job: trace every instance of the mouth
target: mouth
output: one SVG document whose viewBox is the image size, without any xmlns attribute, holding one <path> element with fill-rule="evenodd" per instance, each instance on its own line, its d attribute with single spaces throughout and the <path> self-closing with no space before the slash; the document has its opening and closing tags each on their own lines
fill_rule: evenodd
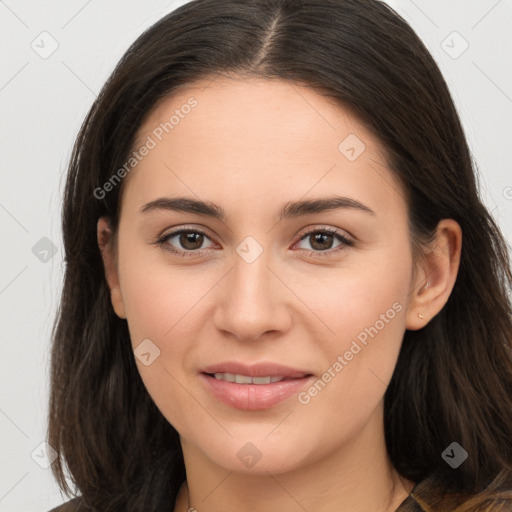
<svg viewBox="0 0 512 512">
<path fill-rule="evenodd" d="M 211 374 L 206 374 L 218 380 L 222 380 L 228 382 L 240 384 L 252 384 L 261 385 L 273 383 L 278 382 L 285 380 L 290 380 L 290 377 L 278 376 L 267 376 L 253 377 L 245 375 L 236 374 L 228 373 L 215 373 Z"/>
<path fill-rule="evenodd" d="M 273 407 L 289 399 L 301 391 L 306 385 L 314 380 L 314 375 L 308 372 L 270 363 L 262 363 L 250 366 L 242 364 L 227 362 L 204 369 L 199 375 L 207 391 L 215 398 L 221 402 L 237 409 L 252 410 L 261 410 Z"/>
</svg>

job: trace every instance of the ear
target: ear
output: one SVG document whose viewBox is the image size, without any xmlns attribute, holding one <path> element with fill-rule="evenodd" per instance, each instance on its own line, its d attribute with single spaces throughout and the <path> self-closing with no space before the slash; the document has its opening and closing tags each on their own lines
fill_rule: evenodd
<svg viewBox="0 0 512 512">
<path fill-rule="evenodd" d="M 113 240 L 113 233 L 108 218 L 102 217 L 98 220 L 97 227 L 97 235 L 98 243 L 103 260 L 105 275 L 110 291 L 112 305 L 115 312 L 120 318 L 126 319 L 126 315 L 120 287 L 118 273 L 117 260 L 117 256 Z"/>
<path fill-rule="evenodd" d="M 426 250 L 417 270 L 417 275 L 412 290 L 406 316 L 406 328 L 410 330 L 418 330 L 425 326 L 433 317 L 439 313 L 448 300 L 456 280 L 459 267 L 462 243 L 462 231 L 458 223 L 452 219 L 444 219 L 437 225 L 436 237 L 432 244 L 430 249 Z"/>
</svg>

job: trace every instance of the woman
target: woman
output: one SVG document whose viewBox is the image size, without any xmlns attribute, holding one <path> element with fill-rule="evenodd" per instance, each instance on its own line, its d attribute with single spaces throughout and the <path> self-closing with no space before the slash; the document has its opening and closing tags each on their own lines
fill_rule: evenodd
<svg viewBox="0 0 512 512">
<path fill-rule="evenodd" d="M 180 7 L 147 30 L 125 54 L 95 102 L 78 136 L 69 169 L 63 208 L 63 230 L 67 264 L 61 306 L 53 337 L 49 443 L 60 454 L 52 468 L 59 483 L 66 492 L 65 464 L 80 496 L 55 510 L 156 511 L 306 510 L 383 512 L 512 510 L 512 308 L 506 291 L 512 280 L 506 245 L 496 225 L 479 198 L 469 149 L 449 91 L 435 62 L 411 28 L 390 8 L 379 1 L 333 0 L 197 0 Z"/>
</svg>

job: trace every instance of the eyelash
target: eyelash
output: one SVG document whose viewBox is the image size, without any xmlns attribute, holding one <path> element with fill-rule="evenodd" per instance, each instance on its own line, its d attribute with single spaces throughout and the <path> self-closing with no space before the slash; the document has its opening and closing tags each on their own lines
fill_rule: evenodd
<svg viewBox="0 0 512 512">
<path fill-rule="evenodd" d="M 336 248 L 323 251 L 315 251 L 304 249 L 308 254 L 308 256 L 319 257 L 327 257 L 344 249 L 344 246 L 349 247 L 353 247 L 356 243 L 342 235 L 336 230 L 332 228 L 314 228 L 301 236 L 298 242 L 300 242 L 312 234 L 323 233 L 331 234 L 342 244 Z M 209 239 L 211 238 L 205 232 L 198 228 L 190 229 L 186 229 L 182 228 L 164 235 L 157 239 L 156 244 L 175 255 L 183 257 L 191 257 L 201 255 L 209 251 L 207 249 L 182 251 L 173 249 L 168 242 L 168 240 L 178 235 L 185 233 L 198 233 Z"/>
</svg>

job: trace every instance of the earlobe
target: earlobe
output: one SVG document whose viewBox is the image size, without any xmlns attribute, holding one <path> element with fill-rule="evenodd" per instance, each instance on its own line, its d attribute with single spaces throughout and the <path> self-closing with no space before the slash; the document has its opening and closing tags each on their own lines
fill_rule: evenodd
<svg viewBox="0 0 512 512">
<path fill-rule="evenodd" d="M 102 217 L 98 220 L 97 227 L 97 235 L 98 245 L 102 256 L 106 281 L 110 290 L 111 302 L 115 313 L 121 318 L 126 319 L 126 315 L 120 287 L 115 251 L 113 241 L 113 234 L 108 218 Z"/>
<path fill-rule="evenodd" d="M 432 244 L 432 248 L 424 253 L 421 268 L 414 283 L 409 305 L 406 316 L 406 328 L 410 330 L 418 330 L 425 326 L 433 317 L 439 313 L 448 300 L 456 280 L 460 263 L 462 243 L 462 231 L 458 223 L 452 219 L 444 219 L 437 225 L 436 237 Z"/>
</svg>

